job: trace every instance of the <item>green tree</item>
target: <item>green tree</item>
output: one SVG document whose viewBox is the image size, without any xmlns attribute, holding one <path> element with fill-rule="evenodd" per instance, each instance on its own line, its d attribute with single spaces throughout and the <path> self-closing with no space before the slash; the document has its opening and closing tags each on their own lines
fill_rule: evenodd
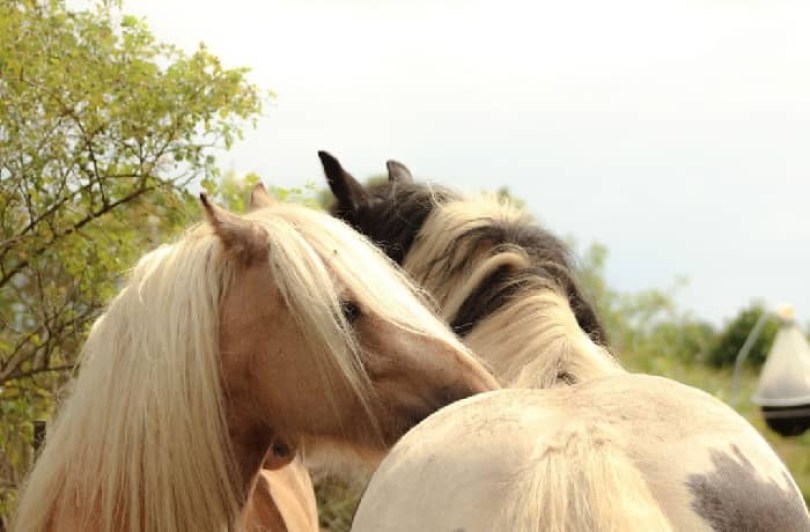
<svg viewBox="0 0 810 532">
<path fill-rule="evenodd" d="M 217 204 L 237 213 L 247 212 L 251 193 L 256 184 L 262 183 L 262 179 L 256 174 L 251 172 L 241 176 L 232 170 L 224 173 L 222 177 L 214 181 L 208 181 L 203 184 L 205 191 Z M 279 202 L 298 203 L 317 209 L 324 209 L 319 200 L 323 190 L 318 190 L 312 183 L 302 187 L 277 187 L 263 183 L 272 197 Z M 198 198 L 193 198 L 195 205 Z"/>
<path fill-rule="evenodd" d="M 766 310 L 762 304 L 755 302 L 748 307 L 740 311 L 737 316 L 726 325 L 712 345 L 709 352 L 708 361 L 713 365 L 719 367 L 727 365 L 733 365 L 738 354 L 757 322 Z M 748 355 L 747 363 L 756 366 L 761 366 L 764 362 L 779 328 L 779 321 L 775 316 L 769 316 L 766 320 Z"/>
<path fill-rule="evenodd" d="M 117 277 L 146 249 L 186 222 L 190 195 L 183 188 L 198 177 L 211 184 L 217 177 L 214 149 L 230 147 L 246 122 L 257 118 L 264 95 L 245 79 L 246 69 L 227 69 L 203 46 L 190 55 L 155 39 L 141 20 L 120 14 L 116 5 L 105 2 L 92 11 L 70 11 L 62 0 L 5 0 L 0 3 L 0 420 L 0 525 L 13 500 L 13 493 L 31 460 L 32 419 L 49 416 L 55 392 L 70 375 L 86 329 L 115 289 Z"/>
<path fill-rule="evenodd" d="M 660 322 L 652 327 L 647 337 L 647 350 L 661 356 L 675 358 L 687 363 L 705 363 L 717 333 L 711 324 L 693 318 L 688 315 L 678 315 L 674 319 Z"/>
<path fill-rule="evenodd" d="M 609 287 L 604 276 L 608 251 L 602 244 L 594 243 L 585 252 L 580 261 L 579 278 L 587 293 L 591 296 L 606 329 L 614 351 L 623 359 L 627 359 L 639 369 L 650 370 L 651 358 L 664 357 L 689 363 L 704 361 L 715 336 L 714 328 L 709 324 L 696 319 L 689 314 L 679 310 L 675 302 L 677 292 L 687 281 L 677 278 L 672 287 L 665 290 L 653 289 L 629 293 L 623 293 Z"/>
</svg>

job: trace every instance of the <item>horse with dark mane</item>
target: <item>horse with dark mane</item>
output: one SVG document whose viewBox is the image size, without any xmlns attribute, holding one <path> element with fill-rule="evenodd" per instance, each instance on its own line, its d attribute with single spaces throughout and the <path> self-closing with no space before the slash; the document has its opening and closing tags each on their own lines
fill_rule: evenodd
<svg viewBox="0 0 810 532">
<path fill-rule="evenodd" d="M 267 529 L 260 514 L 269 507 L 251 509 L 247 502 L 264 469 L 281 469 L 305 452 L 348 450 L 374 463 L 411 427 L 437 409 L 457 399 L 499 387 L 496 381 L 431 311 L 418 291 L 374 246 L 339 220 L 310 209 L 266 200 L 261 208 L 241 217 L 218 208 L 202 197 L 207 222 L 194 226 L 175 244 L 162 246 L 140 258 L 127 283 L 92 328 L 84 346 L 79 373 L 25 485 L 11 529 L 17 531 L 153 531 Z M 274 496 L 271 486 L 263 485 L 255 496 Z M 241 521 L 253 511 L 250 524 Z"/>
<path fill-rule="evenodd" d="M 369 237 L 436 299 L 445 319 L 471 349 L 485 358 L 503 383 L 511 387 L 548 387 L 579 382 L 620 371 L 620 367 L 606 348 L 607 336 L 590 301 L 577 282 L 571 253 L 566 245 L 535 222 L 528 214 L 501 198 L 491 195 L 464 197 L 445 188 L 415 182 L 405 166 L 394 161 L 388 161 L 388 181 L 364 187 L 327 152 L 319 153 L 329 185 L 335 197 L 331 212 Z"/>
<path fill-rule="evenodd" d="M 430 416 L 400 440 L 375 472 L 359 505 L 352 528 L 358 532 L 436 530 L 549 532 L 580 531 L 755 531 L 810 530 L 810 515 L 795 481 L 768 444 L 744 418 L 709 394 L 664 378 L 626 373 L 608 352 L 604 330 L 575 279 L 570 253 L 562 243 L 513 206 L 492 196 L 465 198 L 443 188 L 415 183 L 404 165 L 389 161 L 389 181 L 365 188 L 341 168 L 337 160 L 322 151 L 320 156 L 336 201 L 331 211 L 370 237 L 437 299 L 445 318 L 470 347 L 493 367 L 495 373 L 510 388 L 460 401 Z"/>
</svg>

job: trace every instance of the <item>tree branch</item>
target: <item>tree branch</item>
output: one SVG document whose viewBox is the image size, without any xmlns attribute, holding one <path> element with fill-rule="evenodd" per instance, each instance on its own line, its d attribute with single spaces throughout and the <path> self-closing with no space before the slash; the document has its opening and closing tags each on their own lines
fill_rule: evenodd
<svg viewBox="0 0 810 532">
<path fill-rule="evenodd" d="M 56 242 L 80 229 L 88 223 L 110 212 L 116 208 L 160 187 L 160 184 L 153 186 L 142 186 L 124 197 L 107 205 L 96 211 L 91 212 L 62 233 L 55 233 L 51 239 L 45 244 L 40 246 L 29 254 L 27 258 L 19 263 L 9 271 L 4 271 L 2 277 L 0 277 L 0 288 L 5 285 L 21 271 L 28 267 L 32 259 L 40 255 Z"/>
<path fill-rule="evenodd" d="M 15 380 L 18 380 L 35 376 L 43 373 L 62 372 L 75 369 L 76 363 L 67 363 L 62 365 L 42 368 L 33 369 L 25 371 L 15 372 L 6 377 L 3 383 Z"/>
</svg>

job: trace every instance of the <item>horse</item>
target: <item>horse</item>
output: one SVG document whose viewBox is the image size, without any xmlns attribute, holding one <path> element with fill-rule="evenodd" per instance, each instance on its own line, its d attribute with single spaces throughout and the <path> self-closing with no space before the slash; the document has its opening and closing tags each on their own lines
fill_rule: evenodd
<svg viewBox="0 0 810 532">
<path fill-rule="evenodd" d="M 570 253 L 565 245 L 514 206 L 489 195 L 468 199 L 444 188 L 415 183 L 404 164 L 388 161 L 389 181 L 364 188 L 329 153 L 318 153 L 336 200 L 331 211 L 368 236 L 436 297 L 445 317 L 473 350 L 493 367 L 496 374 L 510 390 L 493 392 L 446 407 L 417 426 L 396 445 L 370 480 L 356 514 L 352 530 L 483 530 L 809 530 L 808 511 L 792 477 L 764 440 L 742 417 L 712 396 L 664 378 L 627 374 L 607 348 L 607 337 L 595 311 L 576 282 Z"/>
<path fill-rule="evenodd" d="M 376 463 L 402 434 L 435 410 L 458 399 L 497 388 L 499 384 L 433 312 L 418 289 L 366 239 L 335 218 L 301 206 L 273 202 L 244 216 L 217 207 L 201 194 L 205 221 L 190 228 L 175 244 L 163 245 L 143 256 L 130 273 L 129 280 L 92 327 L 82 349 L 80 369 L 22 491 L 11 530 L 167 531 L 239 529 L 247 499 L 262 468 L 278 470 L 303 453 L 346 451 Z"/>
<path fill-rule="evenodd" d="M 577 282 L 572 254 L 566 245 L 539 225 L 527 214 L 507 201 L 492 195 L 465 197 L 445 188 L 415 182 L 408 168 L 395 161 L 388 161 L 388 181 L 364 187 L 331 155 L 323 151 L 319 154 L 329 186 L 336 197 L 330 211 L 370 238 L 437 300 L 444 318 L 474 352 L 482 356 L 505 387 L 545 388 L 576 383 L 593 378 L 622 372 L 622 368 L 607 348 L 607 335 L 592 304 Z"/>
<path fill-rule="evenodd" d="M 458 531 L 472 532 L 655 531 L 810 531 L 810 515 L 800 492 L 786 468 L 758 432 L 736 412 L 709 394 L 661 377 L 625 374 L 601 377 L 570 386 L 547 389 L 509 389 L 481 394 L 446 407 L 417 425 L 395 445 L 371 478 L 357 509 L 352 528 L 353 532 Z"/>
</svg>

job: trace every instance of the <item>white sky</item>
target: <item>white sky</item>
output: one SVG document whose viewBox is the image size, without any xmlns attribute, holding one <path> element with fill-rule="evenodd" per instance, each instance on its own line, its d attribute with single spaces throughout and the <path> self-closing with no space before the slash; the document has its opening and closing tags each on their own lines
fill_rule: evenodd
<svg viewBox="0 0 810 532">
<path fill-rule="evenodd" d="M 400 159 L 418 176 L 469 191 L 509 186 L 553 232 L 574 236 L 583 244 L 596 240 L 609 247 L 608 280 L 621 291 L 669 286 L 677 274 L 691 279 L 678 298 L 680 305 L 717 324 L 756 297 L 772 304 L 792 301 L 802 322 L 810 316 L 810 1 L 676 0 L 458 1 L 289 0 L 208 2 L 185 0 L 128 0 L 124 11 L 143 16 L 160 39 L 191 49 L 201 40 L 229 66 L 251 66 L 250 79 L 279 95 L 257 130 L 247 130 L 246 140 L 221 160 L 224 166 L 241 172 L 256 171 L 270 185 L 324 184 L 315 151 L 327 148 L 359 178 L 383 172 L 385 159 Z"/>
</svg>

